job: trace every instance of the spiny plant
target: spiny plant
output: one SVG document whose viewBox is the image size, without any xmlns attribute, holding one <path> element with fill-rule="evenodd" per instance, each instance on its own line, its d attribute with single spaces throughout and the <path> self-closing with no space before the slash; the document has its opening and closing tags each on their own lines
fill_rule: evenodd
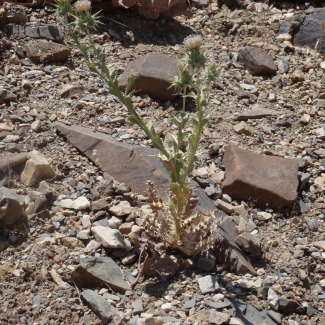
<svg viewBox="0 0 325 325">
<path fill-rule="evenodd" d="M 110 93 L 117 97 L 129 112 L 129 121 L 139 126 L 151 140 L 154 147 L 160 151 L 158 155 L 171 178 L 168 201 L 164 201 L 158 198 L 152 183 L 148 183 L 148 200 L 152 213 L 147 213 L 144 217 L 149 236 L 158 237 L 164 244 L 166 248 L 178 249 L 187 254 L 195 254 L 208 248 L 212 243 L 208 225 L 213 223 L 215 219 L 212 214 L 193 213 L 198 201 L 192 192 L 188 176 L 192 173 L 194 166 L 200 155 L 199 144 L 203 129 L 210 118 L 206 108 L 208 88 L 218 76 L 219 72 L 214 64 L 209 61 L 207 54 L 202 49 L 202 40 L 200 36 L 187 37 L 184 42 L 185 48 L 182 58 L 179 63 L 179 71 L 172 84 L 175 90 L 183 96 L 183 107 L 179 115 L 172 120 L 177 126 L 177 133 L 172 136 L 172 144 L 169 148 L 157 134 L 151 122 L 145 123 L 133 106 L 132 97 L 135 92 L 130 90 L 134 80 L 134 75 L 130 74 L 124 90 L 120 89 L 115 68 L 107 68 L 107 57 L 101 49 L 96 47 L 91 37 L 91 33 L 100 23 L 99 13 L 91 14 L 91 2 L 87 0 L 78 0 L 73 6 L 68 4 L 70 0 L 58 0 L 56 14 L 61 17 L 72 19 L 70 35 L 88 63 L 89 70 L 102 78 L 105 82 Z M 196 112 L 191 114 L 186 111 L 186 98 L 192 98 L 196 105 Z M 90 46 L 82 45 L 79 39 L 81 34 L 86 34 L 89 39 Z M 190 132 L 187 128 L 191 121 L 192 127 Z M 183 147 L 187 141 L 187 147 Z"/>
</svg>

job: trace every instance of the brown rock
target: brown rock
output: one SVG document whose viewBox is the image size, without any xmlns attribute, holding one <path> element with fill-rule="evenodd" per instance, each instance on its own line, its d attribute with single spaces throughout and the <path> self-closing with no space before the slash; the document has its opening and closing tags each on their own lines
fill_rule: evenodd
<svg viewBox="0 0 325 325">
<path fill-rule="evenodd" d="M 119 85 L 124 89 L 130 73 L 135 73 L 135 78 L 131 90 L 136 90 L 138 94 L 146 94 L 150 96 L 154 99 L 160 100 L 165 102 L 174 99 L 176 96 L 176 92 L 174 88 L 170 88 L 174 75 L 176 75 L 178 71 L 177 62 L 174 58 L 158 53 L 150 53 L 135 60 L 128 65 L 119 80 Z"/>
<path fill-rule="evenodd" d="M 251 119 L 260 119 L 266 117 L 272 116 L 276 116 L 278 113 L 275 111 L 270 110 L 266 109 L 258 109 L 254 110 L 249 110 L 245 112 L 238 115 L 235 119 L 239 121 L 245 121 Z"/>
<path fill-rule="evenodd" d="M 247 135 L 251 135 L 255 133 L 255 130 L 249 125 L 243 121 L 233 127 L 234 129 L 237 133 Z"/>
<path fill-rule="evenodd" d="M 23 197 L 17 195 L 15 191 L 7 188 L 5 187 L 0 186 L 0 228 L 4 227 L 5 226 L 10 225 L 17 221 L 23 214 Z"/>
<path fill-rule="evenodd" d="M 167 197 L 170 179 L 168 174 L 159 159 L 153 156 L 157 153 L 157 150 L 150 148 L 130 145 L 125 143 L 119 142 L 108 135 L 90 130 L 86 128 L 73 126 L 68 126 L 62 123 L 56 123 L 55 127 L 62 135 L 66 136 L 69 141 L 94 162 L 98 161 L 101 169 L 119 182 L 128 184 L 134 193 L 145 194 L 147 190 L 147 180 L 151 180 L 155 185 L 158 195 L 163 198 Z M 215 210 L 214 202 L 210 200 L 201 188 L 196 182 L 191 182 L 199 199 L 198 208 L 203 211 L 211 211 Z M 94 157 L 94 150 L 98 153 Z"/>
<path fill-rule="evenodd" d="M 252 199 L 258 206 L 267 206 L 271 208 L 281 208 L 293 204 L 297 198 L 298 178 L 298 163 L 296 160 L 279 157 L 262 155 L 251 152 L 233 145 L 229 145 L 226 150 L 224 155 L 223 162 L 226 168 L 226 177 L 222 184 L 223 193 L 230 195 L 233 199 L 244 200 Z"/>
<path fill-rule="evenodd" d="M 276 74 L 277 68 L 271 56 L 267 52 L 262 49 L 254 47 L 245 47 L 239 52 L 238 57 L 238 61 L 242 63 L 249 72 L 251 74 L 256 76 L 263 75 Z"/>
<path fill-rule="evenodd" d="M 57 62 L 66 61 L 71 54 L 70 49 L 63 45 L 44 40 L 38 40 L 36 41 L 31 41 L 26 44 L 25 48 L 28 58 L 34 63 L 46 62 L 48 63 L 53 62 Z"/>
<path fill-rule="evenodd" d="M 55 172 L 50 165 L 47 159 L 38 152 L 36 151 L 32 151 L 29 156 L 29 160 L 28 160 L 24 169 L 21 175 L 21 182 L 28 186 L 33 186 L 39 182 L 47 179 L 51 179 L 55 177 Z"/>
</svg>

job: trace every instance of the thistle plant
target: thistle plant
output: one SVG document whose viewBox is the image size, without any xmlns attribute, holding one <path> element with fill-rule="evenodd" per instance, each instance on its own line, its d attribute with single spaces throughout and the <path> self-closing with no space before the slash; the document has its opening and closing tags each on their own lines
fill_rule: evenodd
<svg viewBox="0 0 325 325">
<path fill-rule="evenodd" d="M 200 156 L 199 144 L 204 127 L 210 119 L 206 108 L 207 94 L 210 86 L 218 76 L 218 70 L 210 61 L 207 55 L 202 49 L 202 39 L 198 36 L 187 37 L 184 42 L 185 47 L 183 59 L 179 63 L 179 72 L 173 81 L 172 85 L 183 98 L 183 106 L 179 116 L 171 120 L 177 125 L 177 133 L 172 136 L 172 143 L 170 147 L 163 143 L 162 139 L 158 136 L 152 123 L 146 123 L 139 115 L 133 106 L 132 97 L 135 92 L 130 90 L 134 80 L 134 75 L 130 75 L 126 84 L 125 90 L 120 89 L 115 68 L 107 68 L 107 56 L 91 41 L 91 33 L 100 23 L 98 13 L 92 15 L 89 0 L 78 0 L 74 6 L 67 6 L 67 0 L 58 0 L 57 5 L 57 16 L 72 17 L 72 29 L 70 35 L 88 63 L 89 70 L 102 78 L 105 82 L 110 93 L 118 98 L 121 103 L 126 107 L 129 113 L 128 120 L 132 123 L 138 125 L 152 142 L 153 147 L 159 150 L 158 155 L 170 176 L 171 180 L 168 200 L 164 202 L 157 197 L 153 184 L 149 183 L 148 202 L 151 207 L 152 213 L 148 213 L 144 216 L 147 227 L 150 231 L 149 235 L 159 237 L 166 247 L 177 248 L 188 254 L 195 254 L 207 248 L 210 244 L 208 224 L 216 219 L 211 214 L 205 215 L 201 213 L 193 214 L 198 201 L 191 190 L 189 176 Z M 192 98 L 196 105 L 196 112 L 191 114 L 186 111 L 186 98 Z M 90 46 L 82 45 L 79 39 L 81 34 L 86 34 L 90 42 Z M 186 131 L 191 123 L 192 131 Z M 182 149 L 185 142 L 187 143 L 186 150 Z"/>
</svg>

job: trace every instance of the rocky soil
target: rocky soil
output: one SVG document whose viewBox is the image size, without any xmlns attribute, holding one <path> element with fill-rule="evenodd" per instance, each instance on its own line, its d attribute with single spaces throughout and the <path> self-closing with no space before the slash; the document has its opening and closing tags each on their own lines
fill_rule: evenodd
<svg viewBox="0 0 325 325">
<path fill-rule="evenodd" d="M 172 119 L 181 107 L 182 101 L 165 90 L 177 59 L 181 58 L 182 42 L 187 35 L 200 34 L 209 56 L 221 67 L 221 76 L 212 88 L 208 102 L 211 117 L 200 146 L 205 150 L 193 173 L 201 211 L 215 209 L 216 218 L 226 218 L 220 226 L 216 248 L 199 257 L 186 256 L 171 251 L 165 265 L 156 265 L 156 273 L 142 277 L 134 289 L 130 285 L 138 275 L 138 251 L 133 239 L 145 233 L 139 209 L 145 210 L 146 181 L 152 178 L 163 196 L 168 180 L 160 163 L 151 156 L 150 142 L 137 127 L 127 122 L 127 111 L 105 88 L 104 82 L 89 72 L 84 60 L 65 33 L 66 25 L 55 19 L 53 7 L 28 7 L 8 4 L 0 8 L 0 231 L 0 324 L 289 324 L 325 324 L 325 228 L 324 224 L 325 158 L 325 32 L 323 26 L 325 10 L 306 4 L 283 3 L 270 5 L 247 1 L 233 11 L 212 1 L 196 1 L 191 16 L 172 18 L 161 16 L 156 20 L 145 19 L 134 9 L 117 9 L 103 15 L 103 24 L 93 36 L 94 41 L 109 56 L 109 66 L 115 66 L 121 77 L 136 58 L 142 92 L 134 96 L 135 106 L 143 118 L 152 121 L 167 144 L 175 130 Z M 195 110 L 193 103 L 188 101 L 187 110 Z M 313 35 L 306 32 L 311 24 Z M 151 53 L 150 60 L 142 57 Z"/>
</svg>

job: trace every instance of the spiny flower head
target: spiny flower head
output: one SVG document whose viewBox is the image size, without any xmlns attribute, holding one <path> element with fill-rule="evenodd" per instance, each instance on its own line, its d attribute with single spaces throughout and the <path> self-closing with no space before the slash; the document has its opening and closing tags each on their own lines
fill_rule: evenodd
<svg viewBox="0 0 325 325">
<path fill-rule="evenodd" d="M 184 41 L 184 45 L 186 49 L 191 51 L 194 50 L 200 49 L 200 46 L 201 48 L 203 42 L 202 37 L 198 35 L 193 35 L 195 36 L 188 36 Z"/>
<path fill-rule="evenodd" d="M 88 0 L 78 0 L 74 5 L 75 8 L 75 12 L 78 14 L 82 13 L 89 12 L 91 8 L 91 2 Z"/>
</svg>

